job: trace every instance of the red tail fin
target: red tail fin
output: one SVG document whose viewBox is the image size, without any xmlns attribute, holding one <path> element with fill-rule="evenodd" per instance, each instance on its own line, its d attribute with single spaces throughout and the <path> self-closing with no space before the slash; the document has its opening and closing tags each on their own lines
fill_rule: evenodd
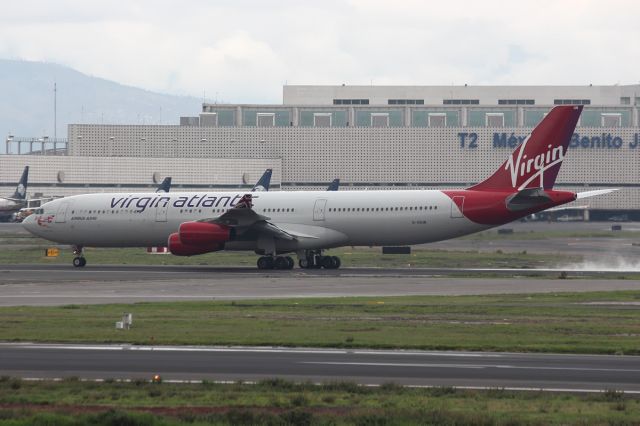
<svg viewBox="0 0 640 426">
<path fill-rule="evenodd" d="M 526 188 L 538 188 L 551 189 L 554 184 L 579 117 L 583 106 L 557 106 L 551 110 L 532 132 L 513 152 L 504 164 L 492 175 L 484 181 L 470 188 L 470 190 L 491 191 L 519 191 Z"/>
</svg>

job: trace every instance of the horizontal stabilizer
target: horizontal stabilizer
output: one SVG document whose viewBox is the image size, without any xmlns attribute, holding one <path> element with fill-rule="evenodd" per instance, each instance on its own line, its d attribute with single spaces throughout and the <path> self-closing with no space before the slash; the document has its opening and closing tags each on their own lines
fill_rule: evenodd
<svg viewBox="0 0 640 426">
<path fill-rule="evenodd" d="M 539 206 L 548 203 L 552 201 L 551 197 L 541 188 L 527 188 L 529 189 L 524 189 L 507 198 L 506 203 L 507 209 L 513 212 L 525 210 Z"/>
<path fill-rule="evenodd" d="M 619 188 L 614 188 L 612 189 L 605 189 L 580 192 L 577 193 L 577 199 L 589 198 L 590 197 L 607 194 L 614 192 L 619 190 Z"/>
</svg>

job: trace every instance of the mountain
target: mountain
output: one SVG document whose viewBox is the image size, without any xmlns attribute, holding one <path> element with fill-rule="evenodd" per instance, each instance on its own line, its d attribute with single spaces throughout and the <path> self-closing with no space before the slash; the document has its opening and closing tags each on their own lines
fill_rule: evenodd
<svg viewBox="0 0 640 426">
<path fill-rule="evenodd" d="M 179 124 L 179 116 L 194 116 L 199 114 L 202 100 L 197 98 L 156 93 L 87 75 L 65 66 L 49 63 L 0 59 L 0 139 L 10 134 L 19 137 L 29 137 L 54 136 L 54 81 L 57 87 L 57 137 L 66 137 L 68 123 L 137 124 Z M 0 152 L 5 148 L 2 142 Z"/>
</svg>

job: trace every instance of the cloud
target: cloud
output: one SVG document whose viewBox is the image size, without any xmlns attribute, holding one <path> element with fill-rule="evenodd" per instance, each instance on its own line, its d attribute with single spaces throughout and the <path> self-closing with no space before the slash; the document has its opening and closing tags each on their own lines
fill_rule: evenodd
<svg viewBox="0 0 640 426">
<path fill-rule="evenodd" d="M 108 1 L 64 0 L 53 2 L 42 0 L 27 0 L 5 4 L 0 19 L 0 57 L 59 62 L 93 75 L 156 91 L 212 97 L 228 102 L 280 102 L 282 84 L 401 84 L 420 85 L 443 84 L 596 84 L 637 83 L 637 70 L 640 64 L 640 27 L 634 22 L 640 11 L 640 2 L 612 0 L 606 4 L 590 0 L 546 0 L 511 2 L 488 0 L 481 2 L 454 0 L 444 2 L 368 0 L 330 0 L 320 3 L 288 1 L 204 1 L 138 0 L 114 4 Z"/>
</svg>

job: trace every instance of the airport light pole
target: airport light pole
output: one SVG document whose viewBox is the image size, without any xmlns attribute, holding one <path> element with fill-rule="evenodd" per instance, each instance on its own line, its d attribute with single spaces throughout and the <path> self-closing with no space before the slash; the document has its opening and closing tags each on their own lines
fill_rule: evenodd
<svg viewBox="0 0 640 426">
<path fill-rule="evenodd" d="M 6 149 L 5 153 L 8 154 L 10 154 L 10 144 L 13 140 L 14 139 L 13 135 L 8 135 L 6 139 Z"/>
</svg>

